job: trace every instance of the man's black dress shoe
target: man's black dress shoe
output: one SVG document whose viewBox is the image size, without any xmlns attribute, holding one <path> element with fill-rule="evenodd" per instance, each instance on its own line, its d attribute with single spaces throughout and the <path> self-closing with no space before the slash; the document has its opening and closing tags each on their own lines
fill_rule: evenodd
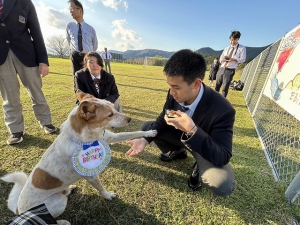
<svg viewBox="0 0 300 225">
<path fill-rule="evenodd" d="M 177 151 L 170 151 L 167 153 L 161 154 L 159 158 L 163 161 L 166 162 L 171 162 L 172 160 L 179 159 L 183 159 L 187 158 L 187 154 L 186 150 L 181 151 L 181 150 Z"/>
<path fill-rule="evenodd" d="M 189 179 L 188 180 L 188 185 L 191 189 L 195 191 L 201 188 L 202 186 L 202 184 L 200 180 L 199 179 L 199 171 L 198 166 L 196 161 L 193 166 L 193 170 L 191 174 Z"/>
</svg>

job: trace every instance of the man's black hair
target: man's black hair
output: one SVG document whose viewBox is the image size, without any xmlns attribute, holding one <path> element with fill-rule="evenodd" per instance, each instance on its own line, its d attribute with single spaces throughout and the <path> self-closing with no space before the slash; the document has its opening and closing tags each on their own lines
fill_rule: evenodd
<svg viewBox="0 0 300 225">
<path fill-rule="evenodd" d="M 195 79 L 199 78 L 203 80 L 205 76 L 206 67 L 206 63 L 204 59 L 201 54 L 192 51 L 188 49 L 184 49 L 177 52 L 173 55 L 171 57 L 167 62 L 165 66 L 163 71 L 166 75 L 167 76 L 182 76 L 183 78 L 189 85 L 195 81 Z"/>
<path fill-rule="evenodd" d="M 235 39 L 239 39 L 241 37 L 241 33 L 238 31 L 232 31 L 230 36 L 229 39 L 231 39 L 231 37 Z"/>
</svg>

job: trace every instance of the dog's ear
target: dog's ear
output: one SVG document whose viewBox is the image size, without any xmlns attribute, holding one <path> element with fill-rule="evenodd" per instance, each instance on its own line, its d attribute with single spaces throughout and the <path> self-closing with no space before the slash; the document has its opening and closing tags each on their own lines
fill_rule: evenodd
<svg viewBox="0 0 300 225">
<path fill-rule="evenodd" d="M 77 100 L 78 99 L 80 103 L 82 100 L 87 94 L 83 92 L 79 89 L 76 91 Z"/>
<path fill-rule="evenodd" d="M 86 120 L 88 120 L 96 114 L 96 108 L 95 104 L 91 103 L 87 101 L 83 101 L 85 102 L 81 102 L 81 103 L 78 110 L 80 117 L 81 117 Z"/>
<path fill-rule="evenodd" d="M 79 102 L 81 102 L 88 98 L 94 97 L 94 96 L 88 93 L 86 93 L 82 91 L 79 89 L 76 91 L 77 100 L 78 98 Z"/>
</svg>

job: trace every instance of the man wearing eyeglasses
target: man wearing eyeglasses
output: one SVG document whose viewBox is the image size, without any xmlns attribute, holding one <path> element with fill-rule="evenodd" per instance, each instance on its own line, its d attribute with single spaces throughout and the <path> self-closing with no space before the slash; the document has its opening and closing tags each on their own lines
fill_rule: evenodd
<svg viewBox="0 0 300 225">
<path fill-rule="evenodd" d="M 75 75 L 75 72 L 83 68 L 83 60 L 86 53 L 92 51 L 96 51 L 98 47 L 98 42 L 96 34 L 95 29 L 84 21 L 83 17 L 83 13 L 84 13 L 82 4 L 77 0 L 69 0 L 69 10 L 71 15 L 76 22 L 71 22 L 67 24 L 66 31 L 66 38 L 68 42 L 71 51 L 70 56 L 72 63 L 73 75 Z"/>
</svg>

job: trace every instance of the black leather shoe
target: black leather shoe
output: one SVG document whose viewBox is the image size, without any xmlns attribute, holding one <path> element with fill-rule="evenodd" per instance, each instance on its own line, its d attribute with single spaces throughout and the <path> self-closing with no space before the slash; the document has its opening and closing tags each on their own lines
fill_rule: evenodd
<svg viewBox="0 0 300 225">
<path fill-rule="evenodd" d="M 188 185 L 191 189 L 195 191 L 201 188 L 202 186 L 202 184 L 200 180 L 199 179 L 199 171 L 198 166 L 196 161 L 193 166 L 193 170 L 191 174 L 189 179 L 188 180 Z"/>
<path fill-rule="evenodd" d="M 161 154 L 159 158 L 161 159 L 161 161 L 167 162 L 171 162 L 172 160 L 179 159 L 183 159 L 187 158 L 187 154 L 186 150 L 182 150 L 184 151 L 170 151 L 167 153 Z"/>
</svg>

